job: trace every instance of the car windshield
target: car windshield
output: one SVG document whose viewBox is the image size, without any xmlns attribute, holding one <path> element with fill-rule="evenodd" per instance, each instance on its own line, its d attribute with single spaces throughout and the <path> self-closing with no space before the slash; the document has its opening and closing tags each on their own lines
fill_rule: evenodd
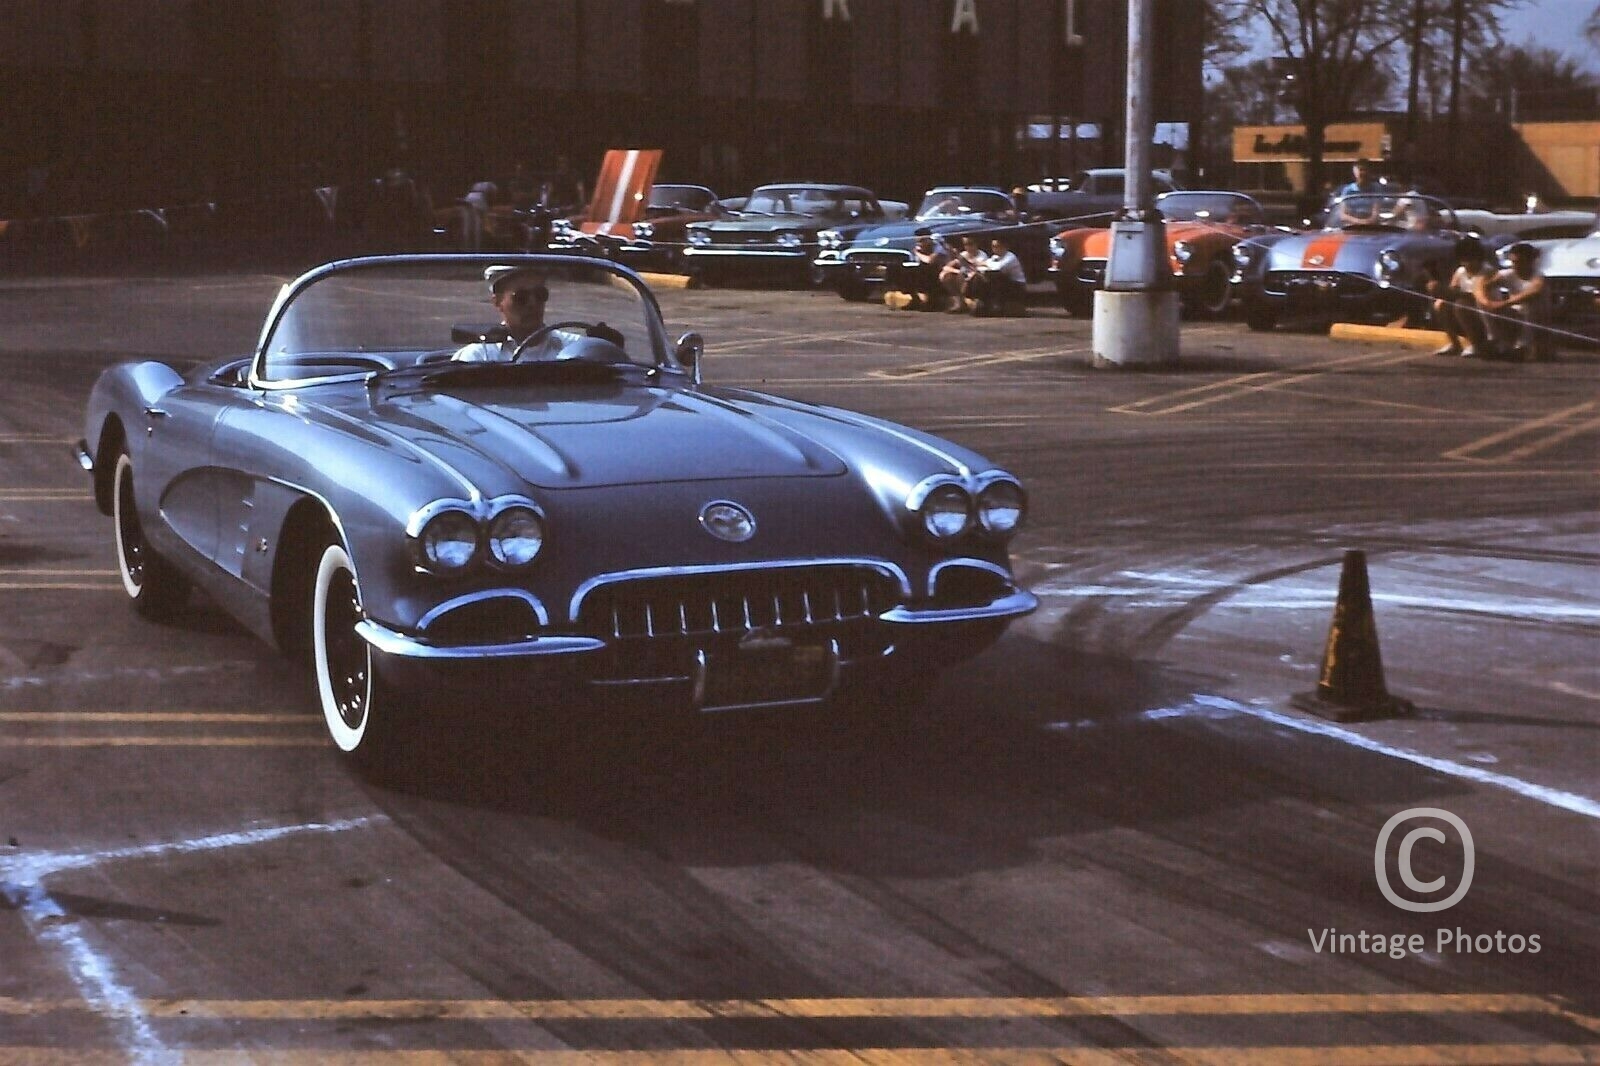
<svg viewBox="0 0 1600 1066">
<path fill-rule="evenodd" d="M 834 213 L 841 198 L 838 193 L 828 190 L 814 188 L 769 186 L 756 189 L 741 210 L 745 213 L 764 214 L 794 214 L 813 215 Z"/>
<path fill-rule="evenodd" d="M 1417 232 L 1427 232 L 1456 228 L 1453 215 L 1445 204 L 1432 198 L 1415 194 L 1374 193 L 1348 195 L 1334 204 L 1328 214 L 1328 227 L 1340 229 L 1359 228 L 1378 228 Z"/>
<path fill-rule="evenodd" d="M 1258 205 L 1248 197 L 1224 193 L 1174 192 L 1159 196 L 1155 204 L 1167 220 L 1251 225 L 1262 223 L 1262 214 Z"/>
<path fill-rule="evenodd" d="M 917 220 L 976 216 L 997 217 L 1009 214 L 1014 210 L 1010 198 L 998 192 L 972 191 L 935 191 L 926 195 L 915 216 Z"/>
<path fill-rule="evenodd" d="M 696 186 L 657 185 L 652 187 L 649 197 L 648 208 L 652 210 L 661 210 L 706 211 L 715 198 L 710 190 Z"/>
<path fill-rule="evenodd" d="M 632 277 L 606 264 L 567 257 L 527 256 L 408 256 L 350 260 L 316 269 L 286 287 L 265 326 L 256 362 L 256 379 L 265 382 L 297 381 L 408 367 L 420 363 L 447 362 L 469 343 L 487 335 L 493 341 L 501 321 L 485 279 L 485 269 L 496 266 L 528 268 L 513 284 L 547 294 L 542 321 L 556 338 L 542 350 L 562 359 L 564 344 L 594 333 L 619 342 L 617 349 L 591 344 L 574 347 L 570 356 L 652 366 L 668 362 L 660 320 L 653 297 Z"/>
</svg>

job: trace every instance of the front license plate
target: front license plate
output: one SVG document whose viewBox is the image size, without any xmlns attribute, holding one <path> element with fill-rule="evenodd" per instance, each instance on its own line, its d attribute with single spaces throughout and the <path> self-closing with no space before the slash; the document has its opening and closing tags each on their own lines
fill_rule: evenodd
<svg viewBox="0 0 1600 1066">
<path fill-rule="evenodd" d="M 707 661 L 705 693 L 703 707 L 707 709 L 819 698 L 827 694 L 833 669 L 831 649 L 821 645 L 792 645 L 778 648 L 744 649 L 712 657 Z"/>
</svg>

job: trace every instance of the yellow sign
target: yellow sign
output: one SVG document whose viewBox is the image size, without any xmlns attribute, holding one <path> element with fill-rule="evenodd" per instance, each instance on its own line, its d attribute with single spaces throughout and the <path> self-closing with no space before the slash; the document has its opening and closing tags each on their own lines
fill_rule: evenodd
<svg viewBox="0 0 1600 1066">
<path fill-rule="evenodd" d="M 1309 148 L 1304 125 L 1287 126 L 1236 126 L 1233 132 L 1233 158 L 1235 162 L 1304 162 L 1309 160 Z M 1323 160 L 1335 162 L 1368 159 L 1379 160 L 1386 155 L 1387 130 L 1382 123 L 1348 123 L 1328 125 L 1324 131 Z"/>
</svg>

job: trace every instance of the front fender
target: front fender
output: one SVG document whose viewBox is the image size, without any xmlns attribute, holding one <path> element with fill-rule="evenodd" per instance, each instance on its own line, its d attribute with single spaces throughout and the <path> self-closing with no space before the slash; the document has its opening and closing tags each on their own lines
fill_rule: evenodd
<svg viewBox="0 0 1600 1066">
<path fill-rule="evenodd" d="M 93 461 L 92 470 L 97 508 L 106 516 L 112 513 L 110 456 L 109 449 L 116 437 L 113 426 L 120 423 L 123 443 L 137 464 L 143 453 L 145 435 L 142 431 L 148 420 L 146 410 L 157 405 L 160 398 L 183 383 L 182 375 L 168 365 L 154 361 L 117 364 L 103 372 L 93 386 L 86 406 L 83 441 L 86 450 Z"/>
</svg>

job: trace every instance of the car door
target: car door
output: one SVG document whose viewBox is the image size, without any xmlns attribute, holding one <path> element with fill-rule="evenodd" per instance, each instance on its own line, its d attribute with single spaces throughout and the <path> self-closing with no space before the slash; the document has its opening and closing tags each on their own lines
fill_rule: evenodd
<svg viewBox="0 0 1600 1066">
<path fill-rule="evenodd" d="M 142 434 L 144 440 L 131 443 L 136 457 L 135 474 L 147 535 L 157 550 L 179 563 L 182 556 L 197 560 L 209 559 L 214 555 L 217 535 L 216 485 L 210 461 L 215 427 L 226 401 L 227 389 L 211 379 L 174 388 L 142 410 L 143 425 L 129 428 L 129 432 Z M 158 521 L 149 521 L 152 502 Z"/>
</svg>

